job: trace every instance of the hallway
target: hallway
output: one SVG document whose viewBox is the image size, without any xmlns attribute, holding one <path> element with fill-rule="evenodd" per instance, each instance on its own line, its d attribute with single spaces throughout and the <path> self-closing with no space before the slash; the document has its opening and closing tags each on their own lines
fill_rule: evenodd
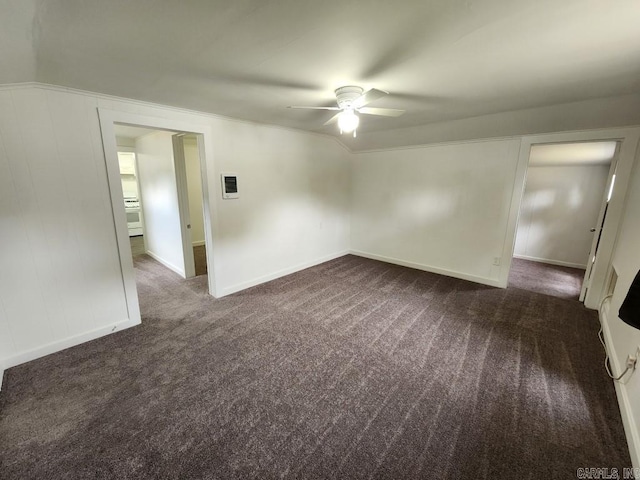
<svg viewBox="0 0 640 480">
<path fill-rule="evenodd" d="M 193 247 L 194 254 L 195 270 L 196 276 L 207 275 L 207 268 L 206 247 L 203 245 Z M 145 255 L 144 237 L 140 235 L 136 236 L 130 237 L 131 251 L 134 258 L 140 255 Z"/>
</svg>

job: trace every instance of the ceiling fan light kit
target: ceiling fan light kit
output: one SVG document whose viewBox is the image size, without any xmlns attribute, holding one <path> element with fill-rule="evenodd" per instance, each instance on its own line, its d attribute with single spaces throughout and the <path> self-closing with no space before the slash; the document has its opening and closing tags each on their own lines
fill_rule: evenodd
<svg viewBox="0 0 640 480">
<path fill-rule="evenodd" d="M 356 137 L 356 130 L 359 124 L 359 118 L 356 114 L 353 109 L 347 109 L 339 113 L 338 124 L 341 133 L 349 133 L 353 132 L 353 136 Z"/>
<path fill-rule="evenodd" d="M 353 136 L 356 137 L 356 132 L 360 121 L 359 114 L 395 117 L 402 115 L 404 110 L 380 108 L 362 108 L 370 103 L 389 94 L 387 92 L 376 89 L 371 89 L 365 92 L 363 88 L 358 86 L 344 86 L 335 90 L 337 107 L 290 106 L 289 108 L 300 109 L 329 110 L 339 110 L 339 112 L 327 121 L 324 125 L 328 125 L 337 122 L 341 134 L 353 132 Z"/>
</svg>

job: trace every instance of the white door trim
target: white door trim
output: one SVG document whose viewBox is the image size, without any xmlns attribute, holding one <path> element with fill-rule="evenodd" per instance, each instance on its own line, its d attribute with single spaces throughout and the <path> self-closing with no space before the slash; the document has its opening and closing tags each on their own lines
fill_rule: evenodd
<svg viewBox="0 0 640 480">
<path fill-rule="evenodd" d="M 587 292 L 591 286 L 592 279 L 591 274 L 594 265 L 593 258 L 597 256 L 599 248 L 599 240 L 601 237 L 601 232 L 605 218 L 605 214 L 608 210 L 608 204 L 607 200 L 609 191 L 612 185 L 614 175 L 616 171 L 620 147 L 620 142 L 616 146 L 615 156 L 612 160 L 608 174 L 597 220 L 595 225 L 595 229 L 590 250 L 587 258 L 587 262 L 579 299 L 579 301 L 584 302 Z"/>
<path fill-rule="evenodd" d="M 98 108 L 109 188 L 111 199 L 113 217 L 124 290 L 127 304 L 129 319 L 138 324 L 141 320 L 130 244 L 123 201 L 122 187 L 120 179 L 114 123 L 125 124 L 163 130 L 194 133 L 198 135 L 200 149 L 203 186 L 203 207 L 205 219 L 205 241 L 207 253 L 207 260 L 209 293 L 217 298 L 216 280 L 219 276 L 215 236 L 217 236 L 217 215 L 211 215 L 217 206 L 210 198 L 209 192 L 215 192 L 213 149 L 213 134 L 210 126 L 186 120 L 148 116 L 102 108 Z"/>
<path fill-rule="evenodd" d="M 585 298 L 585 306 L 596 310 L 602 298 L 614 248 L 623 214 L 628 185 L 640 138 L 640 128 L 634 127 L 558 133 L 526 136 L 522 137 L 519 157 L 516 169 L 515 181 L 502 259 L 503 268 L 500 273 L 500 286 L 506 287 L 514 253 L 517 226 L 524 190 L 531 147 L 536 144 L 584 142 L 593 141 L 621 141 L 616 176 L 616 187 L 611 198 L 603 228 L 599 253 L 593 266 L 591 276 L 591 286 Z"/>
</svg>

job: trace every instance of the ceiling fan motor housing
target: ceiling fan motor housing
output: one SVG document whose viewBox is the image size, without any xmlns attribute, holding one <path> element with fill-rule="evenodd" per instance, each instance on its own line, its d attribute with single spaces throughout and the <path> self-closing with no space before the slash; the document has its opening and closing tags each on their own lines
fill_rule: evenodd
<svg viewBox="0 0 640 480">
<path fill-rule="evenodd" d="M 339 88 L 335 90 L 336 97 L 338 106 L 342 109 L 346 109 L 351 108 L 354 100 L 362 95 L 365 89 L 357 86 L 345 86 Z"/>
</svg>

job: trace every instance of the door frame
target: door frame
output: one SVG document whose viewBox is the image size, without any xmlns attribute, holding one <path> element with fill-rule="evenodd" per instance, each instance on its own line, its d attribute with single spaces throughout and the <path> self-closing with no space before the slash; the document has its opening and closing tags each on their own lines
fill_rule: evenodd
<svg viewBox="0 0 640 480">
<path fill-rule="evenodd" d="M 133 323 L 140 323 L 141 319 L 135 276 L 124 207 L 117 152 L 117 144 L 114 123 L 175 132 L 186 132 L 196 134 L 198 139 L 202 178 L 202 185 L 205 239 L 207 254 L 208 283 L 209 293 L 216 298 L 219 275 L 219 267 L 216 238 L 218 234 L 217 216 L 217 203 L 213 200 L 217 185 L 214 181 L 213 134 L 211 126 L 181 119 L 165 118 L 119 111 L 97 107 L 104 151 L 107 176 L 123 284 L 129 318 Z"/>
<path fill-rule="evenodd" d="M 515 173 L 515 179 L 502 258 L 502 266 L 499 282 L 500 287 L 507 287 L 515 247 L 516 233 L 525 186 L 531 147 L 538 144 L 548 144 L 605 141 L 620 141 L 620 150 L 616 175 L 616 183 L 603 227 L 599 254 L 592 268 L 590 284 L 584 303 L 587 308 L 597 309 L 604 294 L 607 280 L 610 274 L 612 255 L 623 215 L 628 186 L 640 139 L 640 126 L 631 128 L 617 128 L 522 136 L 520 150 Z"/>
<path fill-rule="evenodd" d="M 615 184 L 614 180 L 616 176 L 617 166 L 620 150 L 620 144 L 618 141 L 609 169 L 598 215 L 594 229 L 594 233 L 589 252 L 579 298 L 579 302 L 584 302 L 587 292 L 591 286 L 591 274 L 593 267 L 593 257 L 597 258 L 599 247 L 599 241 L 602 235 L 602 230 L 608 209 L 608 195 L 610 190 L 615 188 Z"/>
</svg>

